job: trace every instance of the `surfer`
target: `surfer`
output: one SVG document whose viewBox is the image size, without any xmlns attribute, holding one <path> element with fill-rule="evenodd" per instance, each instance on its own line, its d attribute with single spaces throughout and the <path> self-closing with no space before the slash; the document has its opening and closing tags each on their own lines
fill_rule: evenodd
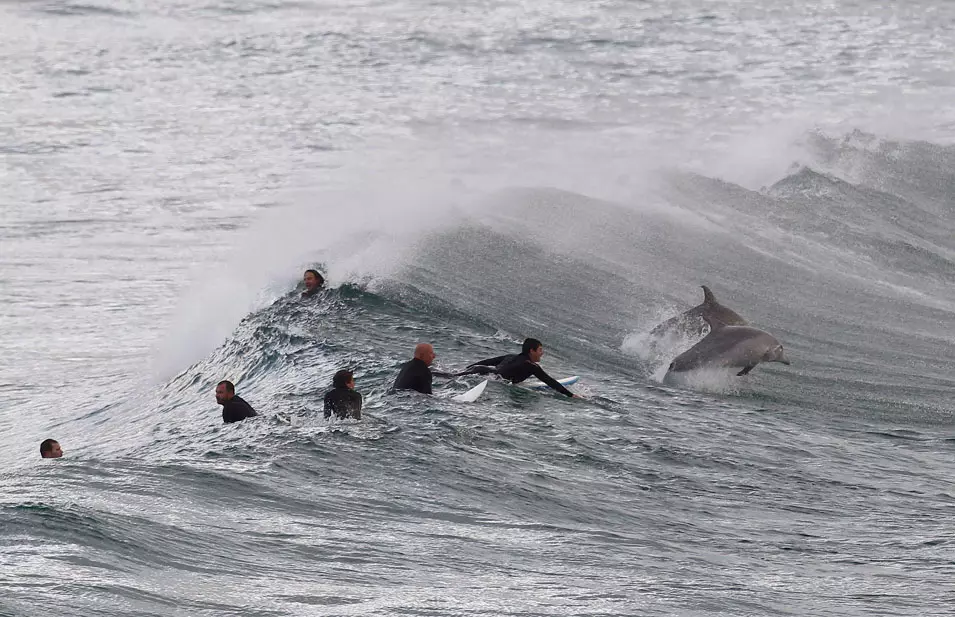
<svg viewBox="0 0 955 617">
<path fill-rule="evenodd" d="M 355 390 L 355 380 L 352 372 L 348 370 L 338 370 L 333 377 L 333 389 L 327 392 L 324 398 L 324 417 L 328 418 L 333 414 L 340 419 L 348 418 L 361 419 L 362 395 Z"/>
<path fill-rule="evenodd" d="M 236 394 L 234 384 L 229 381 L 223 380 L 217 384 L 215 392 L 217 404 L 222 405 L 222 418 L 225 423 L 234 423 L 257 415 L 256 411 L 252 408 L 250 404 Z"/>
<path fill-rule="evenodd" d="M 63 454 L 60 444 L 55 439 L 45 439 L 40 445 L 40 453 L 42 458 L 60 458 Z"/>
<path fill-rule="evenodd" d="M 431 371 L 430 366 L 436 357 L 432 345 L 425 343 L 418 343 L 415 348 L 413 359 L 403 364 L 393 386 L 393 390 L 413 390 L 425 394 L 432 394 L 432 381 L 434 376 L 449 378 L 456 376 L 447 372 Z"/>
<path fill-rule="evenodd" d="M 305 290 L 301 295 L 302 298 L 310 297 L 320 290 L 324 286 L 325 281 L 321 274 L 319 274 L 317 270 L 309 269 L 305 271 L 303 280 L 305 286 Z"/>
<path fill-rule="evenodd" d="M 544 352 L 542 342 L 533 338 L 524 339 L 521 353 L 500 356 L 483 360 L 470 364 L 466 370 L 456 375 L 496 373 L 506 380 L 516 384 L 521 382 L 533 376 L 565 396 L 576 398 L 581 398 L 567 389 L 556 380 L 547 374 L 538 364 Z"/>
</svg>

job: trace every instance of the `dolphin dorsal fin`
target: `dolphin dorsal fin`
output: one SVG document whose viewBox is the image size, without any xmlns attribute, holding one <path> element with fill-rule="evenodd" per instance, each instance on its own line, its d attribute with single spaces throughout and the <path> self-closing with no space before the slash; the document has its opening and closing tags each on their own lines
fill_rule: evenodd
<svg viewBox="0 0 955 617">
<path fill-rule="evenodd" d="M 701 285 L 704 293 L 704 300 L 703 305 L 712 305 L 717 304 L 715 297 L 710 289 L 705 285 Z"/>
</svg>

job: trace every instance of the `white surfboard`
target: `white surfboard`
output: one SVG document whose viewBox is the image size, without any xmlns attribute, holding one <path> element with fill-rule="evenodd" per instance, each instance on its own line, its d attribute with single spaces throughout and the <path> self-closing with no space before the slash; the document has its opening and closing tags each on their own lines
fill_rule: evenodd
<svg viewBox="0 0 955 617">
<path fill-rule="evenodd" d="M 516 385 L 535 390 L 542 391 L 552 389 L 548 385 L 536 379 L 531 379 Z M 557 382 L 566 387 L 574 384 L 579 381 L 579 376 L 572 376 L 568 377 L 562 378 L 556 380 Z"/>
<path fill-rule="evenodd" d="M 452 400 L 460 402 L 473 402 L 480 397 L 487 385 L 488 380 L 484 380 L 476 386 L 462 394 L 452 397 Z"/>
</svg>

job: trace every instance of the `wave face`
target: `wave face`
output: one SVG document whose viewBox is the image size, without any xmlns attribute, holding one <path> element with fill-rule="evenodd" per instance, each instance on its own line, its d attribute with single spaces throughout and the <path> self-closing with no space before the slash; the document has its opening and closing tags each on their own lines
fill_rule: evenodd
<svg viewBox="0 0 955 617">
<path fill-rule="evenodd" d="M 0 614 L 512 615 L 835 614 L 924 615 L 950 603 L 950 533 L 955 291 L 955 156 L 943 74 L 952 8 L 942 2 L 882 15 L 882 9 L 680 2 L 661 7 L 613 3 L 443 5 L 217 2 L 165 7 L 30 2 L 0 5 L 10 29 L 0 43 L 22 81 L 0 151 L 12 182 L 0 218 L 4 312 L 0 374 Z M 663 384 L 666 366 L 696 339 L 649 334 L 658 323 L 702 301 L 701 284 L 748 321 L 780 339 L 793 365 L 761 365 L 745 377 L 705 374 L 679 387 Z M 439 368 L 458 369 L 478 359 L 515 352 L 525 336 L 544 340 L 544 368 L 554 376 L 580 375 L 578 401 L 492 381 L 477 403 L 451 401 L 479 379 L 436 380 L 437 397 L 387 392 L 418 341 L 433 343 Z M 363 421 L 324 421 L 321 398 L 340 368 L 352 369 L 366 402 Z M 224 426 L 212 392 L 219 379 L 231 379 L 261 417 Z M 329 276 L 328 290 L 303 300 L 298 273 L 316 264 Z M 35 446 L 51 435 L 63 444 L 64 459 L 39 461 Z M 889 127 L 880 113 L 904 97 L 907 114 Z M 37 51 L 28 32 L 41 26 L 58 35 Z"/>
</svg>

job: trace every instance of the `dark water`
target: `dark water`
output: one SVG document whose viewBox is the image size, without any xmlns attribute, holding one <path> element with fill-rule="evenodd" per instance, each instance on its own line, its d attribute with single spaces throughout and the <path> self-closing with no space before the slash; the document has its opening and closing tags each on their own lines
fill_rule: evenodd
<svg viewBox="0 0 955 617">
<path fill-rule="evenodd" d="M 955 153 L 945 128 L 947 4 L 879 9 L 851 3 L 796 8 L 774 3 L 549 5 L 321 4 L 105 5 L 13 3 L 2 6 L 13 108 L 0 127 L 7 194 L 0 217 L 3 289 L 0 382 L 0 615 L 952 615 L 955 445 L 951 398 L 955 360 Z M 708 378 L 684 388 L 662 385 L 662 372 L 689 341 L 652 342 L 646 334 L 661 320 L 701 301 L 704 283 L 727 305 L 783 342 L 793 366 L 762 365 L 744 378 Z M 386 393 L 417 341 L 433 342 L 442 369 L 513 351 L 527 335 L 545 341 L 544 368 L 555 376 L 580 375 L 578 401 L 492 382 L 476 404 L 450 401 L 479 379 L 439 380 L 437 397 Z M 816 92 L 815 106 L 844 113 L 838 128 L 803 125 L 790 136 L 762 131 L 773 150 L 739 149 L 748 115 L 802 108 L 798 90 Z M 363 421 L 325 422 L 320 399 L 339 368 L 352 368 L 366 401 Z M 897 138 L 854 115 L 875 97 L 886 107 L 905 93 L 937 104 L 905 116 L 918 137 Z M 223 426 L 212 390 L 225 377 L 262 413 L 254 420 Z M 645 133 L 694 136 L 700 149 L 618 150 Z M 303 302 L 294 286 L 301 270 L 314 264 L 329 275 L 329 290 Z M 61 440 L 65 458 L 41 462 L 35 448 L 48 435 Z M 728 41 L 751 42 L 735 66 Z M 475 82 L 484 66 L 495 68 L 496 80 Z"/>
</svg>

